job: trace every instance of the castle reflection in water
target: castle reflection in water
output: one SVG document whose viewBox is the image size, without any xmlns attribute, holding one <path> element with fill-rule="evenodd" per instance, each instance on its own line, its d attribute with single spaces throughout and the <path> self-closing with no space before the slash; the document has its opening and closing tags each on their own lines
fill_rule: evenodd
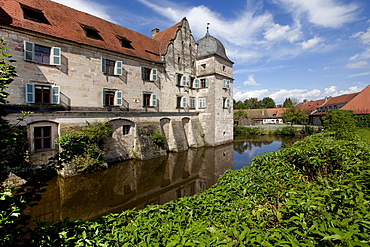
<svg viewBox="0 0 370 247">
<path fill-rule="evenodd" d="M 67 178 L 57 177 L 50 181 L 39 203 L 35 206 L 27 208 L 25 213 L 32 217 L 31 221 L 39 220 L 44 221 L 54 221 L 62 220 L 68 217 L 72 220 L 81 219 L 85 220 L 96 218 L 108 213 L 116 213 L 132 208 L 140 209 L 151 204 L 163 204 L 169 201 L 199 193 L 207 189 L 218 181 L 218 177 L 226 171 L 233 168 L 233 143 L 226 145 L 193 149 L 179 153 L 171 153 L 162 157 L 143 161 L 133 160 L 115 164 L 106 170 L 94 173 Z"/>
</svg>

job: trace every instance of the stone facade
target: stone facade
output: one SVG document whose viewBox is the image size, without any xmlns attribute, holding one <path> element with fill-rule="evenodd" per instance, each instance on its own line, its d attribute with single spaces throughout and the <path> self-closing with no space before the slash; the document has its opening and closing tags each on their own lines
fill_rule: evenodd
<svg viewBox="0 0 370 247">
<path fill-rule="evenodd" d="M 191 147 L 214 146 L 233 141 L 232 78 L 232 62 L 228 59 L 221 43 L 207 32 L 206 36 L 197 42 L 193 38 L 189 24 L 185 18 L 172 27 L 161 32 L 153 32 L 153 37 L 147 37 L 92 16 L 87 15 L 64 6 L 45 0 L 36 3 L 30 0 L 15 1 L 5 0 L 3 11 L 13 18 L 14 22 L 0 21 L 0 35 L 6 44 L 8 51 L 16 61 L 17 77 L 9 87 L 8 121 L 15 123 L 20 115 L 19 111 L 33 111 L 22 124 L 27 125 L 31 164 L 44 163 L 58 148 L 53 141 L 68 127 L 80 127 L 88 122 L 101 121 L 109 121 L 113 130 L 113 136 L 106 141 L 106 152 L 108 161 L 114 161 L 134 158 L 147 159 L 165 154 L 166 150 L 181 151 Z M 53 30 L 53 21 L 59 21 L 56 12 L 48 12 L 52 8 L 70 12 L 77 20 L 80 15 L 84 15 L 84 20 L 90 20 L 89 27 L 99 29 L 102 40 L 91 39 L 83 25 L 78 35 L 86 35 L 86 41 L 70 35 L 77 30 L 71 28 L 59 33 L 57 29 Z M 45 6 L 42 12 L 50 23 L 38 23 L 18 13 L 24 11 L 25 6 L 35 9 Z M 156 147 L 149 136 L 156 130 L 162 131 L 166 138 L 164 146 Z M 125 43 L 121 52 L 108 41 L 108 34 Z M 116 34 L 121 32 L 126 33 L 124 37 Z M 20 8 L 15 12 L 11 11 Z"/>
</svg>

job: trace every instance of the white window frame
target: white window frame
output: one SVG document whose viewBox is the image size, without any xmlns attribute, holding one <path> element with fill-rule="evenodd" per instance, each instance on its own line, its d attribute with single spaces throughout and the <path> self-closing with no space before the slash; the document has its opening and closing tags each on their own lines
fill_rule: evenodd
<svg viewBox="0 0 370 247">
<path fill-rule="evenodd" d="M 26 103 L 35 103 L 35 85 L 41 85 L 43 84 L 26 83 L 25 86 L 25 99 Z M 60 104 L 60 86 L 47 85 L 50 86 L 51 92 L 50 97 L 50 104 Z"/>
<path fill-rule="evenodd" d="M 224 98 L 224 106 L 223 107 L 228 109 L 231 108 L 231 104 L 230 99 L 226 98 Z"/>
<path fill-rule="evenodd" d="M 187 82 L 187 77 L 186 76 L 182 76 L 181 81 L 181 86 L 187 86 L 188 85 Z"/>
<path fill-rule="evenodd" d="M 201 97 L 203 98 L 199 98 L 199 108 L 203 109 L 207 107 L 207 101 L 205 97 Z"/>
<path fill-rule="evenodd" d="M 144 69 L 148 69 L 150 70 L 149 81 L 158 81 L 158 72 L 157 68 L 149 68 L 142 66 L 140 66 L 140 78 L 143 80 L 147 80 L 144 76 Z"/>
<path fill-rule="evenodd" d="M 105 93 L 106 91 L 113 92 L 114 90 L 114 106 L 122 106 L 123 102 L 123 93 L 124 92 L 113 89 L 109 89 L 107 88 L 102 90 L 102 105 L 105 106 L 111 106 L 106 104 L 106 98 Z"/>
<path fill-rule="evenodd" d="M 189 108 L 191 109 L 195 109 L 196 108 L 195 105 L 195 98 L 194 97 L 190 97 L 189 100 Z"/>
<path fill-rule="evenodd" d="M 154 106 L 153 107 L 157 106 L 157 95 L 155 94 L 151 94 L 150 101 L 150 106 Z"/>
<path fill-rule="evenodd" d="M 181 100 L 181 108 L 186 108 L 187 106 L 187 98 L 186 97 L 182 97 Z"/>
<path fill-rule="evenodd" d="M 193 87 L 197 89 L 201 88 L 200 87 L 200 80 L 198 79 L 194 79 L 194 86 Z"/>
<path fill-rule="evenodd" d="M 35 52 L 35 44 L 32 42 L 24 40 L 24 60 L 27 61 L 34 62 Z M 61 65 L 61 48 L 59 47 L 50 47 L 50 51 L 49 64 L 52 65 Z"/>
<path fill-rule="evenodd" d="M 231 80 L 223 79 L 223 89 L 230 89 L 230 81 Z"/>
<path fill-rule="evenodd" d="M 109 61 L 114 61 L 115 63 L 114 67 L 114 71 L 113 75 L 122 75 L 122 71 L 123 71 L 122 67 L 123 63 L 122 61 L 116 61 L 108 59 L 111 60 Z M 106 73 L 107 73 L 107 71 L 106 62 L 107 58 L 103 57 L 101 57 L 101 72 Z"/>
<path fill-rule="evenodd" d="M 122 91 L 116 91 L 115 94 L 115 102 L 117 106 L 122 106 L 123 99 L 122 95 Z"/>
</svg>

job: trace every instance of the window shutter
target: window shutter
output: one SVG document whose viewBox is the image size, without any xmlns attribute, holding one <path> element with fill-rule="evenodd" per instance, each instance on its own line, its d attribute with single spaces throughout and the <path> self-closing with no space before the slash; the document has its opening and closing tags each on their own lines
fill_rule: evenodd
<svg viewBox="0 0 370 247">
<path fill-rule="evenodd" d="M 182 97 L 182 107 L 185 108 L 187 107 L 187 98 L 186 97 Z"/>
<path fill-rule="evenodd" d="M 199 88 L 200 86 L 200 80 L 199 79 L 195 79 L 194 82 L 194 88 Z"/>
<path fill-rule="evenodd" d="M 186 76 L 182 76 L 182 86 L 187 86 L 187 77 Z"/>
<path fill-rule="evenodd" d="M 141 78 L 142 79 L 144 80 L 145 78 L 144 69 L 145 68 L 141 66 L 140 68 Z"/>
<path fill-rule="evenodd" d="M 116 91 L 115 93 L 116 105 L 121 106 L 122 106 L 122 91 Z"/>
<path fill-rule="evenodd" d="M 103 57 L 101 57 L 101 71 L 104 73 L 106 73 L 106 59 Z"/>
<path fill-rule="evenodd" d="M 230 80 L 226 80 L 226 88 L 229 89 L 230 89 Z"/>
<path fill-rule="evenodd" d="M 226 107 L 229 108 L 231 107 L 230 100 L 231 99 L 227 99 L 226 102 Z"/>
<path fill-rule="evenodd" d="M 58 86 L 52 86 L 52 96 L 51 103 L 54 104 L 59 104 L 60 102 L 60 87 Z"/>
<path fill-rule="evenodd" d="M 28 41 L 24 41 L 24 60 L 29 61 L 33 61 L 34 59 L 34 43 Z"/>
<path fill-rule="evenodd" d="M 153 68 L 150 73 L 150 80 L 153 81 L 157 81 L 158 80 L 157 75 L 157 69 L 155 68 Z"/>
<path fill-rule="evenodd" d="M 33 103 L 35 102 L 34 93 L 34 84 L 30 84 L 28 82 L 25 86 L 25 97 L 26 103 Z"/>
<path fill-rule="evenodd" d="M 105 95 L 105 91 L 103 88 L 102 93 L 102 105 L 106 105 L 106 99 Z"/>
<path fill-rule="evenodd" d="M 151 94 L 151 106 L 157 106 L 157 95 L 155 94 Z"/>
<path fill-rule="evenodd" d="M 223 79 L 223 89 L 226 89 L 227 88 L 226 83 L 226 79 Z"/>
<path fill-rule="evenodd" d="M 114 70 L 115 70 L 114 74 L 117 75 L 122 75 L 122 61 L 117 61 L 115 62 L 115 66 Z"/>
<path fill-rule="evenodd" d="M 209 84 L 209 79 L 207 78 L 205 78 L 205 87 L 208 88 Z"/>
<path fill-rule="evenodd" d="M 53 65 L 61 65 L 61 48 L 57 47 L 52 47 L 51 50 L 51 55 L 50 64 Z"/>
</svg>

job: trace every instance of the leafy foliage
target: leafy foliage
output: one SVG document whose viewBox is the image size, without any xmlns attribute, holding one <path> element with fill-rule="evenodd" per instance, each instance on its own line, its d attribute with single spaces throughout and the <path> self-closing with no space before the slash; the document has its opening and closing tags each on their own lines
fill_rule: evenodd
<svg viewBox="0 0 370 247">
<path fill-rule="evenodd" d="M 370 193 L 370 152 L 369 145 L 357 137 L 341 140 L 331 133 L 323 133 L 310 136 L 286 149 L 254 158 L 250 168 L 225 172 L 217 184 L 203 193 L 190 197 L 183 198 L 161 205 L 153 205 L 139 211 L 128 210 L 121 213 L 108 215 L 94 221 L 71 221 L 65 220 L 53 226 L 40 225 L 30 236 L 29 246 L 365 246 L 369 246 L 370 213 L 369 209 Z"/>
<path fill-rule="evenodd" d="M 356 121 L 354 117 L 354 115 L 352 111 L 340 110 L 329 110 L 327 114 L 326 114 L 322 117 L 323 123 L 323 125 L 326 130 L 335 132 L 340 136 L 345 136 L 352 133 L 356 128 Z"/>
<path fill-rule="evenodd" d="M 235 123 L 239 124 L 239 121 L 243 119 L 248 119 L 248 115 L 245 111 L 241 110 L 237 110 L 239 111 L 234 111 L 234 115 L 233 118 Z"/>
<path fill-rule="evenodd" d="M 287 126 L 284 127 L 280 129 L 275 130 L 274 134 L 277 135 L 291 136 L 295 136 L 296 132 L 296 130 L 292 127 L 285 127 Z"/>
<path fill-rule="evenodd" d="M 56 154 L 50 161 L 49 164 L 52 164 L 58 167 L 61 167 L 65 164 L 72 164 L 75 168 L 77 172 L 91 172 L 99 168 L 101 164 L 105 162 L 104 153 L 102 149 L 103 140 L 111 135 L 112 130 L 108 123 L 96 122 L 91 124 L 87 121 L 87 125 L 77 129 L 67 129 L 56 142 L 61 147 L 61 151 Z"/>
<path fill-rule="evenodd" d="M 282 115 L 283 121 L 286 122 L 290 122 L 292 126 L 294 122 L 300 124 L 303 120 L 308 119 L 308 116 L 301 111 L 298 107 L 292 106 L 286 109 Z"/>
<path fill-rule="evenodd" d="M 153 133 L 151 137 L 152 141 L 159 146 L 162 146 L 164 143 L 165 137 L 161 131 L 157 129 L 153 132 Z"/>
<path fill-rule="evenodd" d="M 261 100 L 258 100 L 258 98 L 250 98 L 243 101 L 245 102 L 240 101 L 236 102 L 234 102 L 234 109 L 258 109 L 271 108 L 275 108 L 276 106 L 275 102 L 272 98 L 268 97 L 266 97 Z"/>
</svg>

